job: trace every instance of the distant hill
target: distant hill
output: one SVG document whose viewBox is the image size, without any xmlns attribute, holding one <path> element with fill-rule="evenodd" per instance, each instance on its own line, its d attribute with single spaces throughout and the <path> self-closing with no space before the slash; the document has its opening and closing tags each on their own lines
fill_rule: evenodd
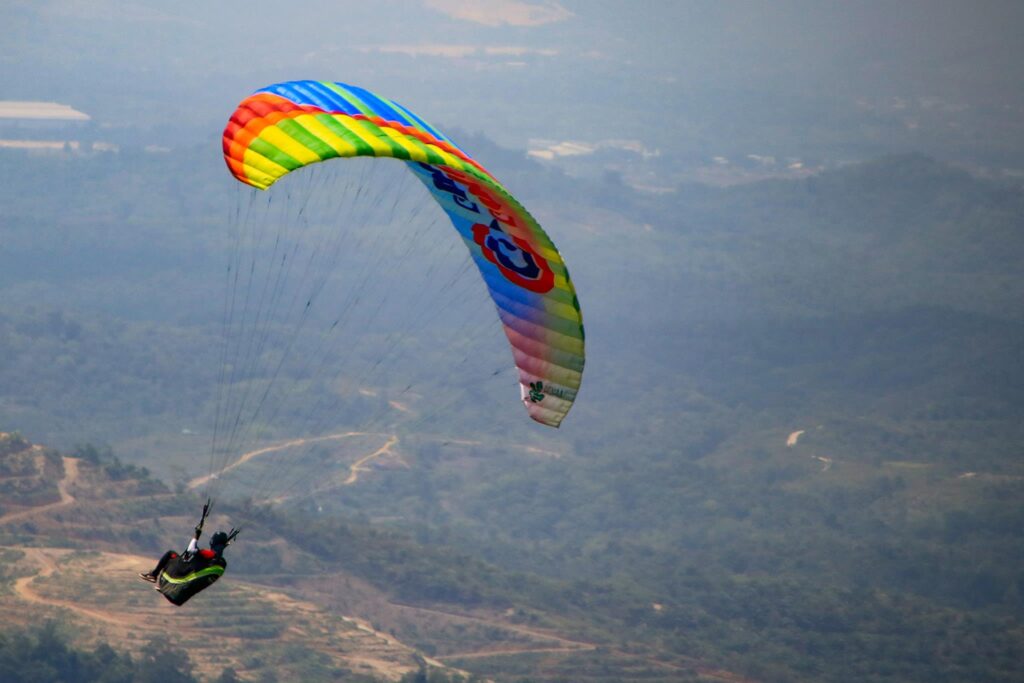
<svg viewBox="0 0 1024 683">
<path fill-rule="evenodd" d="M 207 681 L 228 667 L 242 680 L 319 680 L 412 681 L 429 669 L 429 681 L 462 681 L 481 668 L 504 681 L 503 671 L 526 673 L 533 680 L 558 679 L 566 669 L 603 671 L 592 679 L 626 680 L 634 674 L 648 680 L 733 680 L 726 671 L 673 655 L 616 650 L 601 642 L 561 634 L 580 620 L 516 603 L 516 591 L 501 587 L 503 582 L 538 581 L 509 577 L 477 561 L 447 555 L 396 536 L 349 525 L 299 517 L 281 517 L 269 511 L 252 512 L 242 540 L 227 553 L 230 568 L 226 578 L 181 609 L 172 607 L 136 574 L 150 567 L 164 546 L 187 540 L 194 519 L 181 513 L 196 508 L 195 500 L 170 493 L 149 475 L 89 446 L 69 456 L 31 444 L 18 434 L 0 433 L 0 487 L 21 486 L 26 495 L 9 501 L 0 518 L 1 591 L 0 610 L 7 632 L 53 619 L 64 625 L 74 646 L 90 650 L 106 642 L 131 655 L 142 656 L 154 639 L 187 653 L 194 674 Z M 209 519 L 207 527 L 225 526 L 242 512 L 231 507 Z M 554 657 L 565 662 L 541 665 L 537 658 Z M 405 645 L 399 637 L 414 637 L 420 648 Z M 496 669 L 488 662 L 505 661 Z"/>
<path fill-rule="evenodd" d="M 220 512 L 251 517 L 246 540 L 233 550 L 232 579 L 375 622 L 378 628 L 447 664 L 503 681 L 608 671 L 605 679 L 684 678 L 725 670 L 760 681 L 901 683 L 907 680 L 1020 680 L 1024 607 L 1022 489 L 1024 292 L 1024 218 L 1019 181 L 986 179 L 919 155 L 888 157 L 806 178 L 722 188 L 683 184 L 660 194 L 637 192 L 612 172 L 597 180 L 576 180 L 511 153 L 495 155 L 496 171 L 530 205 L 564 251 L 580 294 L 587 334 L 588 365 L 579 401 L 561 430 L 544 430 L 525 421 L 489 301 L 465 310 L 474 282 L 451 298 L 368 381 L 375 351 L 391 339 L 387 325 L 351 327 L 366 349 L 352 373 L 342 343 L 322 365 L 341 374 L 282 371 L 277 384 L 287 396 L 225 460 L 238 464 L 217 481 L 237 495 Z M 147 467 L 176 492 L 218 469 L 209 465 L 221 358 L 224 269 L 231 253 L 221 160 L 199 148 L 167 156 L 130 148 L 115 156 L 20 157 L 0 196 L 7 217 L 0 313 L 0 410 L 5 424 L 64 449 L 69 456 L 121 473 L 104 444 L 135 468 Z M 28 514 L 5 527 L 11 544 L 148 555 L 185 542 L 196 500 L 143 487 L 143 472 L 104 477 L 93 500 L 66 481 L 60 453 L 43 450 L 11 466 L 4 513 Z M 430 290 L 368 280 L 399 304 L 391 323 L 421 312 L 404 293 Z M 452 312 L 491 316 L 472 332 L 453 335 Z M 308 421 L 307 394 L 331 406 Z M 41 202 L 40 179 L 67 189 Z M 258 394 L 265 376 L 238 383 Z M 361 440 L 313 440 L 358 431 Z M 279 482 L 292 496 L 267 494 Z M 390 442 L 386 455 L 359 462 Z"/>
<path fill-rule="evenodd" d="M 16 435 L 0 434 L 0 486 L 18 486 L 34 495 L 2 499 L 8 504 L 0 518 L 0 535 L 3 539 L 4 582 L 9 595 L 0 604 L 6 627 L 37 624 L 48 617 L 72 625 L 75 645 L 90 647 L 106 642 L 136 655 L 154 638 L 184 649 L 200 677 L 210 678 L 231 667 L 244 680 L 268 680 L 264 674 L 273 674 L 273 680 L 327 680 L 340 675 L 363 677 L 359 680 L 395 680 L 419 669 L 416 652 L 388 634 L 375 631 L 366 621 L 324 608 L 322 600 L 308 601 L 241 578 L 246 572 L 233 569 L 223 581 L 183 609 L 173 608 L 136 575 L 154 564 L 160 531 L 180 526 L 180 541 L 187 540 L 189 521 L 166 513 L 191 502 L 175 496 L 141 471 L 112 460 L 90 458 L 90 450 L 71 458 L 30 444 Z M 280 546 L 284 541 L 253 535 L 249 556 L 261 554 L 257 548 Z M 366 587 L 356 591 L 369 601 L 371 590 Z M 435 660 L 430 666 L 454 673 Z"/>
</svg>

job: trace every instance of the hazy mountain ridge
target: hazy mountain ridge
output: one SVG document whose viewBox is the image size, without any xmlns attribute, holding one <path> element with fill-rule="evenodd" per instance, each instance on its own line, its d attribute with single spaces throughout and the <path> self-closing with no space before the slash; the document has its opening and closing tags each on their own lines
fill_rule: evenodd
<svg viewBox="0 0 1024 683">
<path fill-rule="evenodd" d="M 684 157 L 776 157 L 781 166 L 795 159 L 836 162 L 869 158 L 894 150 L 924 150 L 964 161 L 1020 167 L 1021 102 L 1015 68 L 1022 60 L 1016 37 L 1022 18 L 1016 3 L 989 3 L 979 12 L 957 4 L 904 3 L 897 11 L 882 2 L 847 9 L 804 3 L 768 8 L 749 3 L 736 7 L 659 3 L 640 10 L 614 2 L 561 2 L 550 21 L 506 23 L 518 4 L 495 6 L 474 18 L 437 4 L 381 2 L 371 7 L 343 7 L 319 0 L 283 17 L 274 2 L 252 2 L 244 16 L 230 8 L 208 7 L 198 11 L 145 0 L 122 9 L 114 21 L 98 19 L 111 4 L 8 2 L 0 10 L 0 19 L 11 29 L 0 56 L 7 63 L 0 84 L 11 99 L 60 99 L 95 117 L 91 132 L 119 143 L 177 145 L 221 126 L 233 104 L 253 90 L 275 80 L 311 77 L 359 83 L 397 100 L 444 127 L 489 125 L 508 144 L 523 146 L 529 138 L 548 137 L 593 143 L 628 136 L 674 160 L 669 168 L 679 173 L 688 166 Z M 224 41 L 226 29 L 245 39 Z"/>
</svg>

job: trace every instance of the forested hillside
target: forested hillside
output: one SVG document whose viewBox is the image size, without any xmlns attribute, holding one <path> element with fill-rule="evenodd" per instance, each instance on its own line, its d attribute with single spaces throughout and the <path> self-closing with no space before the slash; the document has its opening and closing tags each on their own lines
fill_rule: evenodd
<svg viewBox="0 0 1024 683">
<path fill-rule="evenodd" d="M 328 539 L 395 551 L 367 559 L 362 574 L 403 600 L 562 614 L 569 634 L 612 650 L 698 660 L 761 681 L 1015 681 L 1024 676 L 1024 469 L 1019 456 L 1024 437 L 1024 270 L 1024 196 L 1019 185 L 984 179 L 921 156 L 892 157 L 807 178 L 722 188 L 684 185 L 661 195 L 638 192 L 616 174 L 584 182 L 531 162 L 476 135 L 464 141 L 536 214 L 562 249 L 578 290 L 587 331 L 588 363 L 578 403 L 558 433 L 529 423 L 500 364 L 508 360 L 497 327 L 474 327 L 472 341 L 452 342 L 427 361 L 406 353 L 344 398 L 319 432 L 308 433 L 301 402 L 285 402 L 251 446 L 360 429 L 393 441 L 389 460 L 356 472 L 356 460 L 378 448 L 331 442 L 256 456 L 232 475 L 242 497 L 249 477 L 265 482 L 284 471 L 302 495 L 255 501 L 267 527 L 329 557 Z M 4 241 L 0 274 L 0 426 L 72 451 L 76 443 L 108 444 L 123 461 L 148 468 L 183 493 L 192 478 L 206 475 L 218 375 L 225 268 L 233 248 L 227 232 L 234 200 L 216 157 L 204 151 L 37 156 L 5 152 L 0 162 Z M 547 657 L 468 657 L 450 662 L 499 680 L 534 680 L 543 669 L 565 678 L 584 655 L 576 651 Z M 330 399 L 351 388 L 287 372 L 276 385 Z M 444 369 L 480 350 L 480 382 L 448 381 Z M 449 323 L 440 312 L 409 337 L 410 349 L 443 337 Z M 452 568 L 417 574 L 415 546 L 443 549 L 426 566 Z M 388 404 L 384 396 L 402 396 L 412 416 Z M 401 394 L 409 376 L 426 377 L 415 390 Z"/>
</svg>

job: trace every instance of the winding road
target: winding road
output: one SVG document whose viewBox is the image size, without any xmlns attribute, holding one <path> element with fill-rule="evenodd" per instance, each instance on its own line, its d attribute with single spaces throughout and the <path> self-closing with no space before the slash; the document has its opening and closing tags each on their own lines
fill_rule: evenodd
<svg viewBox="0 0 1024 683">
<path fill-rule="evenodd" d="M 16 596 L 29 603 L 45 605 L 69 610 L 79 615 L 121 627 L 126 626 L 126 618 L 123 612 L 119 613 L 97 610 L 84 607 L 74 602 L 43 596 L 33 590 L 32 585 L 37 579 L 45 578 L 53 574 L 58 566 L 54 556 L 60 557 L 72 551 L 64 549 L 48 548 L 17 548 L 42 568 L 37 574 L 19 578 L 14 582 L 13 589 Z M 112 559 L 105 568 L 113 572 L 130 569 L 134 572 L 143 567 L 148 566 L 150 560 L 141 556 L 127 555 L 102 554 Z"/>
<path fill-rule="evenodd" d="M 224 467 L 217 472 L 193 479 L 188 485 L 189 490 L 202 486 L 210 480 L 242 465 L 256 457 L 269 453 L 315 443 L 333 440 L 338 440 L 355 436 L 364 436 L 369 433 L 352 431 L 319 437 L 301 438 L 291 440 L 272 446 L 265 447 L 244 453 L 235 461 Z"/>
<path fill-rule="evenodd" d="M 75 502 L 75 498 L 69 493 L 69 486 L 78 479 L 78 458 L 63 456 L 64 475 L 57 485 L 60 501 L 20 511 L 9 513 L 0 517 L 0 524 L 4 524 L 69 505 Z M 36 462 L 41 472 L 44 465 L 40 462 Z M 39 456 L 40 461 L 43 456 Z"/>
<path fill-rule="evenodd" d="M 350 466 L 350 474 L 343 483 L 345 485 L 350 485 L 358 482 L 358 473 L 366 469 L 361 467 L 367 462 L 375 458 L 388 453 L 393 446 L 397 443 L 399 439 L 396 435 L 392 435 L 385 444 L 375 451 L 359 459 Z"/>
</svg>

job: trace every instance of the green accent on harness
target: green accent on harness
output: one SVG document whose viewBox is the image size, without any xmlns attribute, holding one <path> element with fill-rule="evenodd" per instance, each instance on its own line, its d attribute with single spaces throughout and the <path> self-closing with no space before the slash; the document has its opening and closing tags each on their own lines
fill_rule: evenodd
<svg viewBox="0 0 1024 683">
<path fill-rule="evenodd" d="M 175 578 L 168 575 L 166 571 L 162 572 L 161 578 L 165 580 L 169 583 L 179 585 L 188 583 L 202 577 L 215 575 L 219 576 L 223 575 L 225 568 L 220 566 L 214 565 L 192 573 L 180 578 Z"/>
</svg>

